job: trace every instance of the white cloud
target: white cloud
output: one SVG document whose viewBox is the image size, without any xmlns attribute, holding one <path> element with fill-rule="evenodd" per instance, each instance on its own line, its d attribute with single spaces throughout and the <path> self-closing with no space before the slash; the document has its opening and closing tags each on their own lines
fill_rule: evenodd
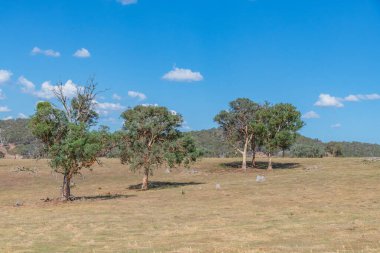
<svg viewBox="0 0 380 253">
<path fill-rule="evenodd" d="M 2 119 L 5 120 L 10 120 L 14 118 L 12 116 L 8 116 Z"/>
<path fill-rule="evenodd" d="M 58 86 L 54 85 L 51 84 L 50 81 L 46 81 L 41 85 L 41 89 L 37 91 L 34 91 L 33 95 L 34 95 L 40 98 L 49 99 L 54 98 L 54 91 L 58 89 Z M 66 97 L 72 98 L 76 95 L 78 90 L 78 86 L 71 81 L 73 80 L 69 80 L 64 84 L 62 85 L 63 93 Z"/>
<path fill-rule="evenodd" d="M 336 123 L 336 124 L 331 125 L 331 128 L 340 128 L 342 125 L 340 123 Z"/>
<path fill-rule="evenodd" d="M 33 92 L 32 94 L 40 98 L 49 99 L 53 98 L 54 96 L 54 86 L 49 82 L 51 81 L 46 81 L 41 84 L 41 89 Z"/>
<path fill-rule="evenodd" d="M 94 105 L 97 113 L 98 113 L 101 115 L 107 115 L 112 111 L 119 111 L 125 109 L 125 107 L 118 103 L 112 103 L 106 102 L 102 103 L 97 101 L 94 101 Z"/>
<path fill-rule="evenodd" d="M 315 106 L 326 107 L 342 107 L 344 106 L 343 102 L 356 102 L 370 100 L 380 100 L 380 94 L 374 93 L 372 94 L 365 94 L 349 95 L 343 98 L 332 96 L 329 94 L 320 94 L 318 101 L 314 104 Z"/>
<path fill-rule="evenodd" d="M 342 102 L 341 103 L 342 99 L 341 98 L 335 97 L 328 94 L 320 94 L 318 101 L 314 104 L 314 105 L 322 107 L 342 107 L 344 106 Z"/>
<path fill-rule="evenodd" d="M 147 96 L 145 94 L 135 91 L 128 91 L 128 96 L 129 96 L 133 98 L 138 98 L 139 100 L 143 100 L 147 99 Z"/>
<path fill-rule="evenodd" d="M 54 85 L 51 84 L 50 81 L 46 81 L 41 84 L 41 86 L 40 90 L 36 90 L 36 86 L 30 81 L 24 77 L 22 75 L 18 80 L 19 84 L 22 86 L 21 90 L 25 93 L 30 94 L 39 98 L 48 99 L 52 99 L 54 96 L 54 90 L 58 89 L 58 86 Z M 79 86 L 75 84 L 72 80 L 68 80 L 65 84 L 62 85 L 63 93 L 66 96 L 70 98 L 74 97 L 77 93 Z"/>
<path fill-rule="evenodd" d="M 83 88 L 79 86 L 74 83 L 73 82 L 72 80 L 68 80 L 63 86 L 63 91 L 64 95 L 70 98 L 71 98 L 77 95 L 78 89 L 79 87 L 79 89 Z M 53 86 L 55 90 L 58 86 Z"/>
<path fill-rule="evenodd" d="M 18 116 L 18 118 L 24 119 L 28 118 L 28 116 L 22 113 L 19 113 Z"/>
<path fill-rule="evenodd" d="M 141 106 L 148 107 L 152 106 L 153 107 L 157 107 L 160 105 L 156 104 L 148 104 L 144 103 L 146 104 L 141 104 Z"/>
<path fill-rule="evenodd" d="M 346 97 L 343 99 L 346 101 L 352 102 L 356 102 L 360 100 L 356 95 L 350 95 Z"/>
<path fill-rule="evenodd" d="M 23 76 L 20 76 L 18 79 L 18 83 L 23 86 L 22 87 L 21 90 L 25 93 L 33 92 L 35 89 L 35 85 L 30 81 Z"/>
<path fill-rule="evenodd" d="M 123 98 L 121 96 L 115 93 L 112 95 L 112 98 L 115 100 L 120 100 Z"/>
<path fill-rule="evenodd" d="M 36 55 L 40 54 L 51 57 L 60 57 L 60 53 L 57 51 L 55 51 L 51 49 L 43 50 L 37 47 L 34 47 L 31 52 L 32 55 Z"/>
<path fill-rule="evenodd" d="M 192 70 L 188 69 L 184 69 L 175 67 L 174 69 L 165 74 L 162 78 L 165 80 L 179 82 L 186 82 L 201 81 L 204 79 L 200 72 L 193 72 Z"/>
<path fill-rule="evenodd" d="M 7 70 L 0 69 L 0 84 L 2 84 L 10 80 L 11 76 L 13 75 L 12 72 L 11 72 Z"/>
<path fill-rule="evenodd" d="M 302 118 L 307 119 L 315 119 L 320 118 L 320 115 L 313 111 L 310 111 L 306 113 L 302 116 Z"/>
<path fill-rule="evenodd" d="M 107 110 L 121 110 L 125 108 L 125 107 L 121 105 L 118 103 L 111 103 L 107 102 L 101 103 L 95 101 L 96 107 L 100 109 Z"/>
<path fill-rule="evenodd" d="M 0 106 L 0 112 L 10 112 L 11 110 L 6 106 Z"/>
<path fill-rule="evenodd" d="M 79 58 L 89 58 L 91 55 L 89 51 L 85 48 L 80 48 L 82 49 L 79 49 L 75 52 L 73 56 Z"/>
<path fill-rule="evenodd" d="M 363 100 L 380 100 L 380 95 L 375 93 L 371 94 L 368 94 L 364 95 L 360 94 L 356 95 L 350 95 L 344 98 L 345 101 L 352 102 L 357 102 Z"/>
<path fill-rule="evenodd" d="M 118 0 L 116 1 L 122 4 L 122 5 L 126 5 L 135 4 L 139 1 L 137 0 Z"/>
</svg>

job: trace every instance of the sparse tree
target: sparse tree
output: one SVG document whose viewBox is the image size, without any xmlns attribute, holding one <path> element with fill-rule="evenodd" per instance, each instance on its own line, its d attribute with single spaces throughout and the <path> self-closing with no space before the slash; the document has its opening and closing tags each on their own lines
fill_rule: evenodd
<svg viewBox="0 0 380 253">
<path fill-rule="evenodd" d="M 177 165 L 183 164 L 188 165 L 196 160 L 199 155 L 200 155 L 191 138 L 185 137 L 179 130 L 183 121 L 181 115 L 171 112 L 166 107 L 150 106 L 141 106 L 141 105 L 127 110 L 121 115 L 124 120 L 124 130 L 121 145 L 121 162 L 128 165 L 132 171 L 142 171 L 144 176 L 142 183 L 142 189 L 147 190 L 149 186 L 148 177 L 153 174 L 153 170 L 165 165 L 171 168 Z"/>
<path fill-rule="evenodd" d="M 54 91 L 55 96 L 62 106 L 63 110 L 59 109 L 49 102 L 38 102 L 35 114 L 31 117 L 30 126 L 34 135 L 43 143 L 50 160 L 50 165 L 55 172 L 63 174 L 62 195 L 63 199 L 68 200 L 72 199 L 70 188 L 70 183 L 75 174 L 80 174 L 81 168 L 90 168 L 97 160 L 97 156 L 102 148 L 99 133 L 94 131 L 90 131 L 90 127 L 95 125 L 98 116 L 94 109 L 94 103 L 96 94 L 95 91 L 96 86 L 91 79 L 86 86 L 78 88 L 76 96 L 71 99 L 65 95 L 62 84 L 59 84 Z"/>
<path fill-rule="evenodd" d="M 268 155 L 268 170 L 272 170 L 272 154 L 276 149 L 280 148 L 281 142 L 285 142 L 283 140 L 284 136 L 291 136 L 295 135 L 298 130 L 302 128 L 304 124 L 301 118 L 301 114 L 294 106 L 290 104 L 286 104 L 282 103 L 273 105 L 273 106 L 268 103 L 266 103 L 258 113 L 258 118 L 257 133 L 262 139 Z"/>
<path fill-rule="evenodd" d="M 239 98 L 229 103 L 229 107 L 230 106 L 229 110 L 222 110 L 219 114 L 215 116 L 214 121 L 218 123 L 223 132 L 225 138 L 232 147 L 241 154 L 243 158 L 242 165 L 242 169 L 247 170 L 247 156 L 248 148 L 255 136 L 256 119 L 256 115 L 260 108 L 260 105 L 246 98 Z"/>
</svg>

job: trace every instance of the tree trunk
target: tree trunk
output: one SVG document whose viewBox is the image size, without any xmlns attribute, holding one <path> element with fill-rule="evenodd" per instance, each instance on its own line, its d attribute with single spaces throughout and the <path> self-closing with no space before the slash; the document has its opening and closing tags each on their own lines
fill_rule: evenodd
<svg viewBox="0 0 380 253">
<path fill-rule="evenodd" d="M 267 170 L 270 171 L 272 171 L 273 170 L 272 165 L 272 159 L 270 151 L 268 154 L 268 166 Z"/>
<path fill-rule="evenodd" d="M 248 139 L 246 139 L 243 152 L 242 153 L 243 156 L 242 169 L 246 171 L 247 169 L 247 157 L 248 143 Z"/>
<path fill-rule="evenodd" d="M 247 170 L 247 166 L 246 163 L 247 165 L 246 152 L 242 152 L 244 153 L 241 155 L 243 155 L 242 168 L 242 169 L 246 171 Z"/>
<path fill-rule="evenodd" d="M 285 155 L 285 149 L 283 149 L 282 152 L 282 156 L 284 159 Z"/>
<path fill-rule="evenodd" d="M 252 138 L 251 148 L 252 150 L 252 167 L 256 167 L 256 147 L 255 138 Z"/>
<path fill-rule="evenodd" d="M 70 183 L 71 179 L 66 175 L 64 175 L 62 190 L 62 198 L 65 200 L 70 200 L 71 195 L 70 188 Z"/>
<path fill-rule="evenodd" d="M 253 151 L 252 158 L 252 167 L 256 168 L 254 167 L 256 167 L 256 153 L 257 152 Z"/>
<path fill-rule="evenodd" d="M 148 178 L 149 172 L 150 171 L 146 170 L 145 171 L 142 183 L 142 188 L 140 189 L 144 190 L 148 190 Z"/>
</svg>

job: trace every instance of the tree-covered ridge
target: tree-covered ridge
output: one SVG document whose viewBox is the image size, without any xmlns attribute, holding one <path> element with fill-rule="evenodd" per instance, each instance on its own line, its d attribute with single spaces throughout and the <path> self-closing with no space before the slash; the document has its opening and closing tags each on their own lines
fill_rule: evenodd
<svg viewBox="0 0 380 253">
<path fill-rule="evenodd" d="M 0 120 L 0 134 L 1 144 L 7 149 L 10 154 L 16 154 L 21 155 L 28 158 L 36 157 L 41 155 L 42 145 L 40 141 L 36 139 L 29 127 L 30 119 L 24 119 L 18 118 L 20 119 Z"/>
<path fill-rule="evenodd" d="M 31 142 L 35 139 L 31 131 L 28 127 L 29 121 L 29 119 L 14 119 L 16 120 L 10 119 L 12 120 L 1 120 L 0 122 L 1 136 L 3 140 L 4 141 L 8 143 L 19 144 L 25 144 Z"/>
<path fill-rule="evenodd" d="M 301 135 L 297 135 L 295 143 L 286 154 L 296 156 L 298 155 L 293 154 L 294 148 L 300 147 L 304 147 L 312 149 L 322 150 L 323 155 L 328 155 L 328 145 L 336 145 L 341 147 L 342 155 L 345 157 L 380 157 L 380 145 L 360 142 L 331 142 L 325 143 L 319 140 L 306 137 Z M 224 140 L 221 130 L 217 128 L 213 128 L 211 129 L 187 132 L 192 136 L 201 149 L 202 148 L 206 157 L 234 157 L 239 155 Z"/>
</svg>

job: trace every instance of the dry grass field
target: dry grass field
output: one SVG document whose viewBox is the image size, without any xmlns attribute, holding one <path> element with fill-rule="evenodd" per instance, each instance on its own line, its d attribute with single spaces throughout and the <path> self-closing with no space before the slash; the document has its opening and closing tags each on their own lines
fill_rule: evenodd
<svg viewBox="0 0 380 253">
<path fill-rule="evenodd" d="M 168 174 L 164 169 L 157 171 L 153 177 L 154 188 L 145 192 L 133 189 L 133 185 L 140 183 L 141 175 L 131 173 L 115 159 L 103 160 L 103 167 L 96 166 L 92 172 L 84 171 L 84 178 L 77 177 L 72 192 L 79 200 L 67 203 L 55 201 L 45 202 L 41 199 L 58 197 L 61 178 L 51 173 L 46 161 L 22 160 L 0 160 L 0 252 L 259 252 L 380 252 L 380 162 L 365 162 L 361 159 L 332 158 L 316 159 L 279 159 L 275 160 L 275 171 L 268 173 L 261 169 L 250 169 L 246 174 L 237 168 L 234 159 L 204 159 L 194 166 L 192 170 L 177 169 Z M 36 173 L 16 172 L 17 167 L 36 169 Z M 256 175 L 265 175 L 265 182 L 256 182 Z"/>
</svg>

